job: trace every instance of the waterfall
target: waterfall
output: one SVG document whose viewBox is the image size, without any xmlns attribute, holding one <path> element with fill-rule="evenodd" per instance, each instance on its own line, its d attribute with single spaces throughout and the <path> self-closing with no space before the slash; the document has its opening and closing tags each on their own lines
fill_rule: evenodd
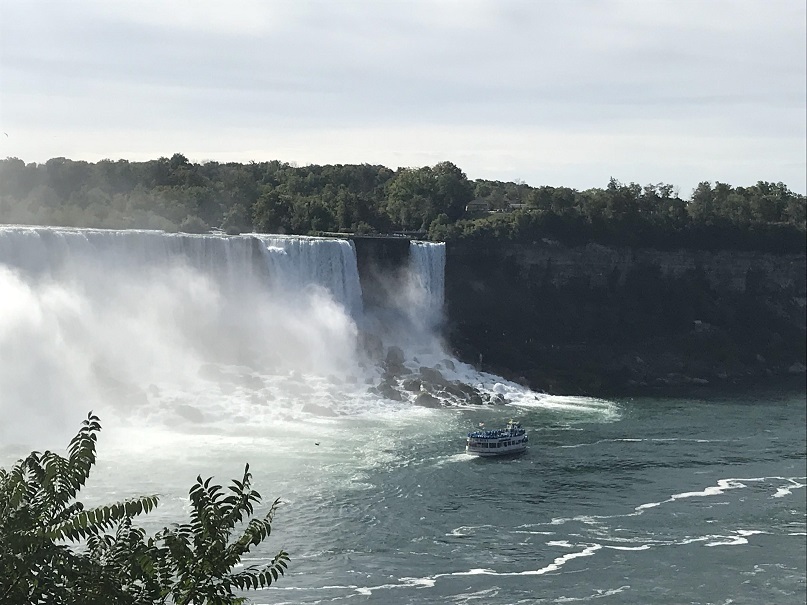
<svg viewBox="0 0 807 605">
<path fill-rule="evenodd" d="M 355 251 L 352 243 L 346 240 L 254 234 L 250 236 L 261 242 L 262 250 L 272 279 L 283 288 L 303 288 L 314 284 L 327 289 L 335 299 L 347 309 L 353 317 L 358 318 L 362 311 L 361 289 Z"/>
<path fill-rule="evenodd" d="M 410 242 L 408 262 L 380 278 L 388 294 L 385 305 L 363 305 L 355 245 L 344 239 L 252 234 L 237 236 L 172 234 L 148 231 L 0 226 L 0 444 L 34 429 L 56 437 L 91 410 L 119 424 L 161 426 L 190 431 L 261 432 L 279 423 L 408 409 L 414 404 L 428 407 L 521 401 L 532 405 L 535 394 L 495 376 L 482 373 L 446 354 L 438 331 L 442 321 L 445 244 Z"/>
<path fill-rule="evenodd" d="M 361 313 L 361 292 L 354 250 L 348 240 L 254 234 L 230 237 L 211 235 L 171 234 L 157 231 L 80 229 L 0 226 L 0 263 L 35 278 L 82 279 L 95 272 L 121 271 L 125 272 L 162 268 L 180 263 L 208 275 L 228 290 L 244 287 L 257 280 L 268 279 L 275 290 L 293 291 L 314 286 L 326 289 L 335 300 L 355 314 Z"/>
<path fill-rule="evenodd" d="M 412 279 L 416 281 L 416 290 L 421 296 L 419 307 L 430 327 L 438 325 L 442 320 L 443 307 L 444 303 L 445 244 L 416 241 L 412 241 L 410 245 L 410 274 Z"/>
<path fill-rule="evenodd" d="M 363 311 L 355 251 L 347 240 L 257 235 L 234 236 L 171 234 L 161 232 L 0 226 L 0 442 L 13 433 L 19 409 L 57 425 L 74 422 L 90 409 L 151 415 L 178 410 L 193 421 L 204 408 L 206 417 L 226 418 L 242 407 L 245 416 L 255 417 L 255 407 L 275 400 L 279 406 L 309 389 L 313 400 L 328 400 L 335 380 L 357 380 L 363 370 L 357 352 L 358 322 Z"/>
</svg>

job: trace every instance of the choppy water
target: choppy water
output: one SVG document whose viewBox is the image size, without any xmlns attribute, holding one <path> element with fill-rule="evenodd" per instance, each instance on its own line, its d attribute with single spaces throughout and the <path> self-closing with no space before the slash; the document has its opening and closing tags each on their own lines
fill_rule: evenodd
<svg viewBox="0 0 807 605">
<path fill-rule="evenodd" d="M 224 480 L 238 475 L 248 461 L 267 501 L 279 496 L 283 502 L 270 540 L 248 562 L 256 562 L 282 548 L 291 553 L 290 573 L 272 588 L 249 594 L 255 603 L 505 604 L 593 602 L 597 603 L 798 604 L 805 603 L 805 482 L 805 396 L 765 391 L 718 400 L 633 400 L 608 403 L 572 398 L 561 407 L 516 408 L 512 406 L 459 410 L 399 409 L 300 425 L 284 424 L 262 436 L 154 434 L 135 443 L 119 441 L 122 435 L 102 437 L 98 475 L 88 489 L 90 498 L 119 498 L 136 493 L 162 492 L 163 502 L 152 523 L 165 523 L 184 514 L 184 495 L 198 472 Z M 462 453 L 464 432 L 482 422 L 491 427 L 515 415 L 530 430 L 531 446 L 527 454 L 511 459 L 476 459 Z"/>
</svg>

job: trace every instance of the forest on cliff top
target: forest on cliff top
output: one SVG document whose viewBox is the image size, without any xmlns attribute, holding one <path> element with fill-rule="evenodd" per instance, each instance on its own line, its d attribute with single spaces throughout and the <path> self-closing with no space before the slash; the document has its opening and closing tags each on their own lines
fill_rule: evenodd
<svg viewBox="0 0 807 605">
<path fill-rule="evenodd" d="M 405 231 L 440 241 L 458 240 L 531 242 L 550 239 L 572 246 L 592 242 L 618 246 L 804 252 L 807 199 L 783 184 L 760 181 L 747 187 L 703 181 L 684 199 L 673 184 L 625 184 L 613 178 L 604 187 L 579 191 L 569 187 L 532 186 L 525 183 L 469 179 L 459 167 L 448 161 L 425 167 L 392 169 L 377 165 L 313 165 L 300 167 L 279 161 L 242 163 L 192 162 L 177 152 L 173 156 L 142 162 L 104 160 L 94 163 L 55 157 L 40 165 L 15 158 L 0 159 L 0 223 L 124 229 L 156 229 L 200 233 L 219 228 L 227 233 L 262 232 L 310 235 L 337 233 L 382 234 Z"/>
</svg>

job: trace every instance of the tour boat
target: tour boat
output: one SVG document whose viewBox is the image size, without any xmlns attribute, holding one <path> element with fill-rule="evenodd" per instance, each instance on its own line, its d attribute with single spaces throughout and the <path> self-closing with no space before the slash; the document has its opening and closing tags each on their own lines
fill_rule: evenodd
<svg viewBox="0 0 807 605">
<path fill-rule="evenodd" d="M 480 430 L 469 432 L 466 441 L 466 453 L 481 456 L 497 456 L 521 453 L 527 449 L 528 437 L 525 430 L 520 423 L 510 420 L 504 429 Z"/>
</svg>

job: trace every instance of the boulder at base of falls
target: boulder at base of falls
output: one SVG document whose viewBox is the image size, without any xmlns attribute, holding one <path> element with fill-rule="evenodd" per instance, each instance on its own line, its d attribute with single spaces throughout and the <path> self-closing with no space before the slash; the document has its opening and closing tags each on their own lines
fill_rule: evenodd
<svg viewBox="0 0 807 605">
<path fill-rule="evenodd" d="M 444 359 L 439 363 L 435 366 L 439 369 L 439 368 L 443 368 L 447 369 L 451 371 L 455 371 L 455 365 L 453 361 L 449 359 Z"/>
<path fill-rule="evenodd" d="M 390 346 L 385 357 L 384 368 L 388 374 L 398 375 L 404 373 L 408 373 L 408 371 L 404 365 L 404 354 L 401 348 L 397 346 Z"/>
<path fill-rule="evenodd" d="M 422 383 L 419 379 L 407 379 L 402 382 L 402 387 L 405 391 L 416 393 L 421 391 Z"/>
<path fill-rule="evenodd" d="M 370 392 L 390 400 L 397 401 L 402 401 L 402 397 L 400 393 L 391 382 L 384 380 L 376 387 L 371 388 Z"/>
<path fill-rule="evenodd" d="M 481 405 L 483 401 L 481 394 L 473 386 L 458 382 L 457 382 L 446 385 L 443 391 L 448 395 L 457 400 L 461 403 L 465 403 L 475 405 Z"/>
<path fill-rule="evenodd" d="M 396 346 L 389 346 L 385 360 L 386 364 L 391 365 L 403 365 L 404 361 L 404 355 L 403 351 L 400 347 Z"/>
<path fill-rule="evenodd" d="M 508 402 L 505 396 L 501 394 L 496 394 L 496 395 L 492 397 L 491 402 L 492 404 L 497 405 L 506 405 Z"/>
<path fill-rule="evenodd" d="M 414 404 L 424 407 L 434 408 L 441 407 L 441 403 L 439 399 L 428 393 L 422 392 L 415 398 Z"/>
<path fill-rule="evenodd" d="M 447 384 L 447 381 L 439 370 L 427 367 L 420 367 L 419 372 L 420 372 L 420 376 L 423 382 L 432 385 L 439 386 L 443 386 Z"/>
</svg>

